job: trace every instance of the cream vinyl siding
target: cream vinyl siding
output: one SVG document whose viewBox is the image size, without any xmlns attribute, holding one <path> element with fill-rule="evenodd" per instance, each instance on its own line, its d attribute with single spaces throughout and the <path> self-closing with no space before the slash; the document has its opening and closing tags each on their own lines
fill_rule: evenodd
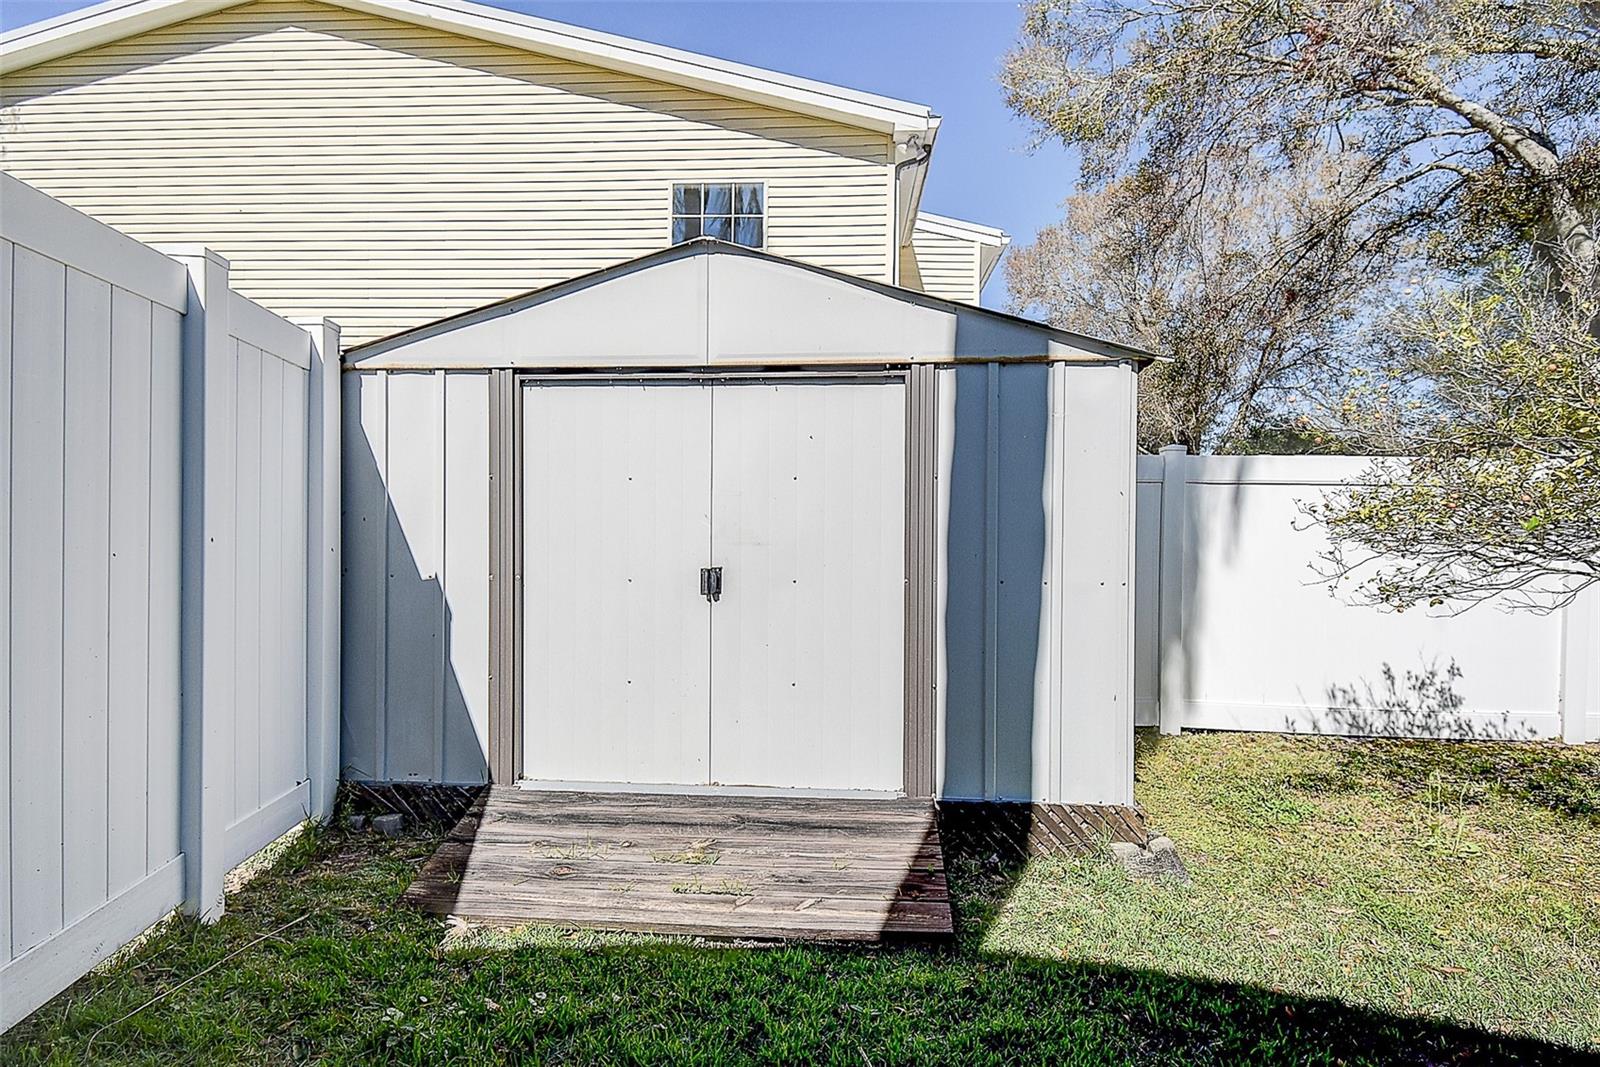
<svg viewBox="0 0 1600 1067">
<path fill-rule="evenodd" d="M 323 5 L 269 0 L 223 11 L 7 75 L 3 88 L 4 170 L 148 243 L 203 242 L 231 260 L 235 288 L 281 314 L 333 316 L 350 346 L 642 255 L 670 243 L 670 187 L 675 180 L 725 180 L 766 183 L 768 251 L 878 280 L 891 281 L 892 145 L 885 135 Z"/>
<path fill-rule="evenodd" d="M 979 302 L 980 247 L 977 243 L 933 232 L 918 224 L 914 229 L 912 243 L 901 249 L 901 284 L 937 297 L 974 304 Z"/>
<path fill-rule="evenodd" d="M 924 286 L 915 252 L 911 244 L 906 244 L 899 249 L 899 270 L 898 285 L 918 291 L 925 291 Z"/>
</svg>

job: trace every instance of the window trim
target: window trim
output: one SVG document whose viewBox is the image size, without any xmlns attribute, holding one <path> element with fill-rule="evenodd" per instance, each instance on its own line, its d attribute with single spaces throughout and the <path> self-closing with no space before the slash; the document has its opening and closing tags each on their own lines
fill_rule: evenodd
<svg viewBox="0 0 1600 1067">
<path fill-rule="evenodd" d="M 668 184 L 666 223 L 668 248 L 680 243 L 673 241 L 674 222 L 679 217 L 693 217 L 706 218 L 702 191 L 702 209 L 698 216 L 680 216 L 674 211 L 675 189 L 680 186 L 698 185 L 702 186 L 720 184 L 757 186 L 761 191 L 762 210 L 760 216 L 742 215 L 736 212 L 730 214 L 730 218 L 760 218 L 762 225 L 762 242 L 756 246 L 745 245 L 730 238 L 728 243 L 766 251 L 769 237 L 770 217 L 768 197 L 768 183 L 762 179 L 743 179 L 720 177 L 709 177 L 700 179 L 685 179 L 673 180 Z"/>
</svg>

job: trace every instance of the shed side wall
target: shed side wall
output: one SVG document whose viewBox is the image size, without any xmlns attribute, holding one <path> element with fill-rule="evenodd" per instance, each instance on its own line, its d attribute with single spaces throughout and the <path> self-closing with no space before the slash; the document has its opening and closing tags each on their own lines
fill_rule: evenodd
<svg viewBox="0 0 1600 1067">
<path fill-rule="evenodd" d="M 938 699 L 941 797 L 968 799 L 1040 800 L 1067 803 L 1130 803 L 1132 799 L 1132 694 L 1133 370 L 1126 365 L 974 364 L 939 369 L 939 511 L 943 525 L 937 645 L 940 657 Z"/>
<path fill-rule="evenodd" d="M 355 780 L 479 783 L 487 780 L 489 692 L 489 501 L 488 372 L 348 372 L 344 377 L 345 432 L 344 495 L 343 774 Z"/>
</svg>

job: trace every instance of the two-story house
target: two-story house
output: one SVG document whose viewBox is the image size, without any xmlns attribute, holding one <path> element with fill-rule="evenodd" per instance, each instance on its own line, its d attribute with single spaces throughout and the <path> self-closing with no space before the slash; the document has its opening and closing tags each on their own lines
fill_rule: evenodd
<svg viewBox="0 0 1600 1067">
<path fill-rule="evenodd" d="M 1132 795 L 1132 576 L 1134 375 L 1145 354 L 976 306 L 1008 239 L 1003 232 L 919 210 L 941 120 L 928 107 L 454 0 L 113 0 L 0 38 L 0 163 L 15 177 L 149 244 L 203 244 L 227 260 L 230 285 L 280 315 L 337 321 L 344 349 L 343 769 L 357 779 L 601 787 L 748 788 L 1126 803 Z"/>
<path fill-rule="evenodd" d="M 4 52 L 3 165 L 8 172 L 139 239 L 154 243 L 203 242 L 230 260 L 236 288 L 283 315 L 327 314 L 341 322 L 349 346 L 621 262 L 701 234 L 972 304 L 1009 238 L 995 229 L 921 213 L 918 203 L 941 121 L 930 108 L 477 5 L 408 0 L 327 4 L 301 0 L 148 4 L 112 1 L 12 33 Z"/>
</svg>

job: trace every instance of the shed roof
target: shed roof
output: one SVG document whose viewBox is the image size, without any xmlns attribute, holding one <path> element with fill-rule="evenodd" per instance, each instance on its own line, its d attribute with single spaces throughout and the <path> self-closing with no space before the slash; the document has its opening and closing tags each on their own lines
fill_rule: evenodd
<svg viewBox="0 0 1600 1067">
<path fill-rule="evenodd" d="M 1148 363 L 1157 355 L 1001 312 L 948 300 L 709 238 L 699 238 L 618 265 L 421 326 L 353 348 L 345 354 L 346 365 L 376 368 L 425 367 L 461 368 L 520 367 L 701 366 L 719 364 L 893 363 L 1047 359 L 1057 361 Z"/>
</svg>

